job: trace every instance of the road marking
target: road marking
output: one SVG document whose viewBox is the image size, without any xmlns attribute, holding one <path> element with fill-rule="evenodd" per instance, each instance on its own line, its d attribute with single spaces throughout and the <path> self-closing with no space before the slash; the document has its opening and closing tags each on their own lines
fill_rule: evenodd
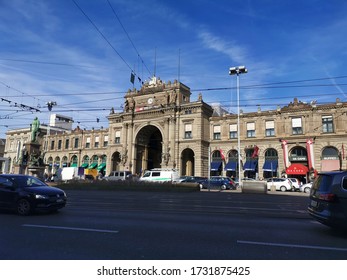
<svg viewBox="0 0 347 280">
<path fill-rule="evenodd" d="M 323 250 L 343 251 L 347 251 L 347 248 L 329 247 L 319 246 L 303 245 L 293 244 L 277 243 L 261 242 L 245 241 L 241 240 L 237 240 L 237 243 L 246 244 L 256 245 L 273 246 L 281 247 L 298 248 L 314 249 Z"/>
<path fill-rule="evenodd" d="M 109 233 L 119 233 L 119 231 L 110 230 L 106 230 L 89 228 L 85 228 L 69 227 L 56 226 L 40 225 L 28 224 L 24 224 L 21 226 L 28 227 L 42 228 L 53 229 L 67 230 L 82 231 L 98 232 Z"/>
</svg>

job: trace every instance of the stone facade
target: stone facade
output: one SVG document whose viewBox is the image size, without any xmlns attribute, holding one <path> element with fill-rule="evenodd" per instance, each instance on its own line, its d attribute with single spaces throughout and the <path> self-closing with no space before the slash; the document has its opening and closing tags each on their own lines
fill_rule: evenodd
<svg viewBox="0 0 347 280">
<path fill-rule="evenodd" d="M 56 168 L 67 166 L 88 166 L 92 165 L 107 174 L 113 170 L 127 170 L 139 174 L 147 169 L 158 168 L 178 168 L 181 175 L 207 176 L 209 171 L 214 175 L 237 176 L 237 153 L 238 149 L 237 138 L 237 115 L 215 109 L 203 101 L 201 93 L 196 100 L 191 100 L 191 93 L 189 87 L 177 81 L 165 83 L 154 77 L 149 83 L 144 84 L 140 90 L 129 90 L 124 97 L 123 112 L 116 112 L 112 109 L 108 117 L 109 128 L 98 130 L 58 130 L 45 137 L 46 145 L 42 145 L 45 152 L 45 161 L 49 167 L 49 172 L 54 172 Z M 263 178 L 275 176 L 294 176 L 306 181 L 316 172 L 347 167 L 344 146 L 346 140 L 347 104 L 338 99 L 330 104 L 318 105 L 314 103 L 308 104 L 295 99 L 289 105 L 272 110 L 262 111 L 259 107 L 256 112 L 240 113 L 240 133 L 242 168 L 242 177 Z M 15 135 L 22 137 L 21 144 L 25 140 L 23 135 L 17 131 L 7 133 L 5 156 L 13 159 L 18 149 Z"/>
</svg>

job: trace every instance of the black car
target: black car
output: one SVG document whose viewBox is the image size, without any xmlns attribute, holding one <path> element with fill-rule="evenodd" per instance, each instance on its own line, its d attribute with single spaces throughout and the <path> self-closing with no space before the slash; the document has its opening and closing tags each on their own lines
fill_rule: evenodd
<svg viewBox="0 0 347 280">
<path fill-rule="evenodd" d="M 196 176 L 183 176 L 179 177 L 178 181 L 180 182 L 184 182 L 189 183 L 199 182 L 206 179 L 206 177 Z"/>
<path fill-rule="evenodd" d="M 213 188 L 217 188 L 223 190 L 229 189 L 234 190 L 236 190 L 237 186 L 235 182 L 230 178 L 229 177 L 215 176 L 211 176 L 210 179 L 206 179 L 199 182 L 200 188 L 204 189 Z"/>
<path fill-rule="evenodd" d="M 0 174 L 0 208 L 14 210 L 21 215 L 28 215 L 36 210 L 55 211 L 65 206 L 67 199 L 65 192 L 61 189 L 49 186 L 37 178 L 32 176 L 15 174 Z"/>
<path fill-rule="evenodd" d="M 347 171 L 334 171 L 330 172 L 319 173 L 316 179 L 315 179 L 311 188 L 310 197 L 310 202 L 308 207 L 308 211 L 311 216 L 322 224 L 335 228 L 347 229 Z"/>
</svg>

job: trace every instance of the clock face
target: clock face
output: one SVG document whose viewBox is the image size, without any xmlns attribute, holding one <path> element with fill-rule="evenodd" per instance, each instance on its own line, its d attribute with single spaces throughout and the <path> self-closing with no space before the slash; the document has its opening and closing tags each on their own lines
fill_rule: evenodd
<svg viewBox="0 0 347 280">
<path fill-rule="evenodd" d="M 152 104 L 153 102 L 153 98 L 149 98 L 148 100 L 148 104 Z"/>
</svg>

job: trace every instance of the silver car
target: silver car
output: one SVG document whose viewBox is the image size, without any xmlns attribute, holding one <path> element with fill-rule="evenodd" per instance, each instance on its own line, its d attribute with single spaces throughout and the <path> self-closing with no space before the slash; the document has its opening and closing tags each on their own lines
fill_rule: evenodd
<svg viewBox="0 0 347 280">
<path fill-rule="evenodd" d="M 306 193 L 310 193 L 312 186 L 312 182 L 306 184 L 304 184 L 300 186 L 300 191 Z"/>
<path fill-rule="evenodd" d="M 283 192 L 288 191 L 292 191 L 293 187 L 291 180 L 290 180 L 287 178 L 271 178 L 267 179 L 267 190 L 272 190 L 273 187 L 274 189 L 275 187 L 276 191 L 281 191 Z"/>
</svg>

